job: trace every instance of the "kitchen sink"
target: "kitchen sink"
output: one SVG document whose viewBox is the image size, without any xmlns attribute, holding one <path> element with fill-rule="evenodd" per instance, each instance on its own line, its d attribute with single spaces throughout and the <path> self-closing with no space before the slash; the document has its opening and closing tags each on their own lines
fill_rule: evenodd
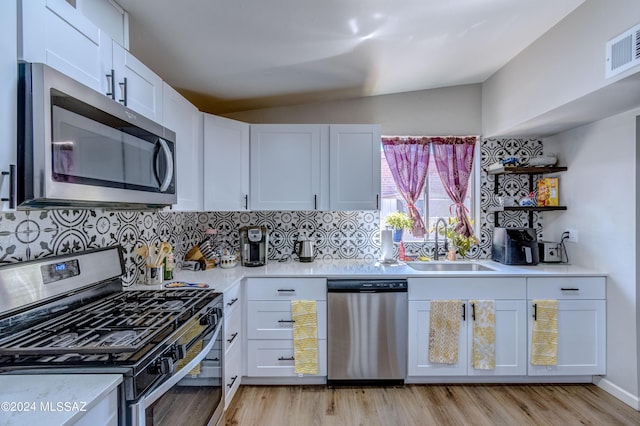
<svg viewBox="0 0 640 426">
<path fill-rule="evenodd" d="M 455 261 L 443 262 L 431 261 L 433 262 L 411 261 L 405 263 L 414 270 L 423 271 L 443 272 L 470 271 L 475 271 L 479 272 L 484 271 L 494 271 L 495 269 L 473 262 Z"/>
</svg>

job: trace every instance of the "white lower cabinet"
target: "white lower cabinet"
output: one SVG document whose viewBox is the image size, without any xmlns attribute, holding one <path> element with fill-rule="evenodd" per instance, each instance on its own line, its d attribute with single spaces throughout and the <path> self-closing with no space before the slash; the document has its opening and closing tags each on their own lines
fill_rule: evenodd
<svg viewBox="0 0 640 426">
<path fill-rule="evenodd" d="M 419 278 L 409 280 L 408 369 L 408 376 L 493 376 L 526 375 L 527 370 L 526 309 L 525 297 L 526 293 L 526 282 L 524 278 Z M 461 321 L 458 345 L 458 361 L 454 364 L 435 364 L 428 361 L 429 355 L 428 350 L 431 300 L 457 299 L 461 301 Z M 496 368 L 488 371 L 472 368 L 473 316 L 473 308 L 471 300 L 495 300 L 496 315 L 495 336 L 495 346 Z"/>
<path fill-rule="evenodd" d="M 571 277 L 567 278 L 549 278 L 545 279 L 533 278 L 528 278 L 529 340 L 531 341 L 534 322 L 535 306 L 535 300 L 546 299 L 558 299 L 558 341 L 557 365 L 551 366 L 540 366 L 529 364 L 528 375 L 533 376 L 584 375 L 599 375 L 606 374 L 606 319 L 605 278 L 593 277 Z"/>
<path fill-rule="evenodd" d="M 305 377 L 326 377 L 326 328 L 327 324 L 326 309 L 326 278 L 250 278 L 246 280 L 247 302 L 247 376 L 252 377 L 290 378 L 294 380 L 297 376 L 294 369 L 293 324 L 291 314 L 291 300 L 316 300 L 318 326 L 318 375 L 305 375 Z"/>
<path fill-rule="evenodd" d="M 243 322 L 242 285 L 238 283 L 224 293 L 224 348 L 225 352 L 224 359 L 223 379 L 225 395 L 225 409 L 228 407 L 241 383 L 241 379 L 243 375 L 242 362 L 243 356 Z"/>
<path fill-rule="evenodd" d="M 118 426 L 118 389 L 114 388 L 110 393 L 105 396 L 83 415 L 77 422 L 73 423 L 74 426 L 92 426 L 96 425 L 113 426 Z"/>
</svg>

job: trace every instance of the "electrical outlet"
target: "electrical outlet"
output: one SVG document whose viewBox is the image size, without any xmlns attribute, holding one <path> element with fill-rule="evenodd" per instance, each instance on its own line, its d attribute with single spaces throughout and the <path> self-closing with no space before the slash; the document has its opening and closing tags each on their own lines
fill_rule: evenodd
<svg viewBox="0 0 640 426">
<path fill-rule="evenodd" d="M 568 236 L 567 241 L 577 243 L 578 241 L 578 231 L 575 229 L 568 228 L 564 231 L 568 233 Z"/>
</svg>

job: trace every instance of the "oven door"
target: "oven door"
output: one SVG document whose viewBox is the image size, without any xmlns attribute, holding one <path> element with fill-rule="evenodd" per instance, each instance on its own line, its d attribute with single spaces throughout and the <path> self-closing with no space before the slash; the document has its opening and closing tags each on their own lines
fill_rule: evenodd
<svg viewBox="0 0 640 426">
<path fill-rule="evenodd" d="M 153 426 L 187 424 L 191 426 L 217 425 L 222 417 L 224 407 L 222 379 L 223 366 L 222 325 L 221 319 L 216 326 L 215 330 L 202 341 L 202 348 L 192 358 L 191 349 L 187 355 L 188 362 L 179 363 L 177 370 L 170 378 L 136 403 L 129 405 L 129 413 L 132 426 Z"/>
</svg>

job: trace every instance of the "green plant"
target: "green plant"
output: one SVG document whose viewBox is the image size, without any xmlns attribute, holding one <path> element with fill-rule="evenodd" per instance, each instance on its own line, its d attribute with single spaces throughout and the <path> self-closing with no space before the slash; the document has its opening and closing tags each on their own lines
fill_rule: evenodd
<svg viewBox="0 0 640 426">
<path fill-rule="evenodd" d="M 384 220 L 387 225 L 392 227 L 396 229 L 400 229 L 411 230 L 413 226 L 413 221 L 405 212 L 396 211 L 386 216 Z"/>
<path fill-rule="evenodd" d="M 458 217 L 448 217 L 448 224 L 447 228 L 441 227 L 439 229 L 439 234 L 444 236 L 449 239 L 450 244 L 451 244 L 455 247 L 457 252 L 460 256 L 464 257 L 470 249 L 472 245 L 478 244 L 479 241 L 475 235 L 468 236 L 468 237 L 458 233 L 455 231 L 455 227 L 458 222 Z"/>
</svg>

